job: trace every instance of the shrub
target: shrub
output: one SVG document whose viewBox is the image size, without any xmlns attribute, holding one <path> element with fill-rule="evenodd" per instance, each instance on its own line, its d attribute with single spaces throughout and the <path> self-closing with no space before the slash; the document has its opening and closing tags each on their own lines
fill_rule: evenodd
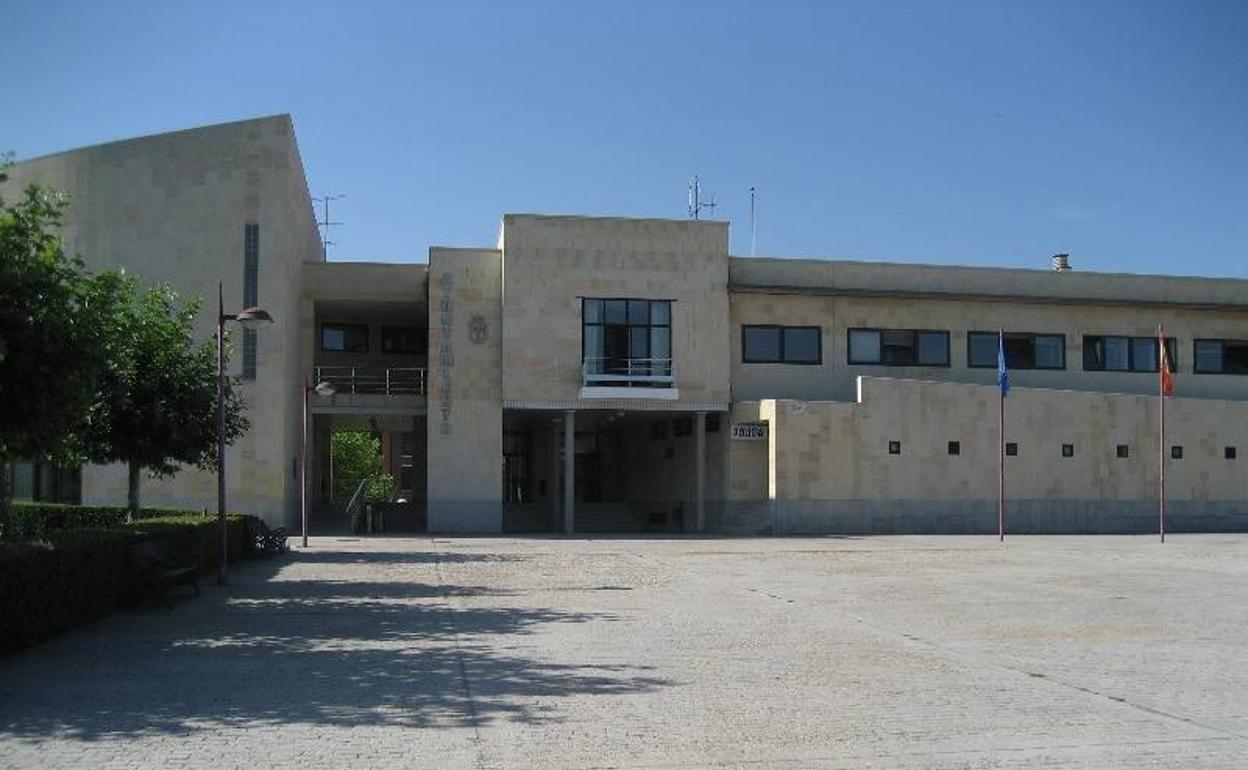
<svg viewBox="0 0 1248 770">
<path fill-rule="evenodd" d="M 105 527 L 47 529 L 40 538 L 16 542 L 0 542 L 0 653 L 27 647 L 67 628 L 94 620 L 134 598 L 136 585 L 127 560 L 127 546 L 136 539 L 155 538 L 168 543 L 171 549 L 193 558 L 203 575 L 215 571 L 219 545 L 216 515 L 165 511 L 163 515 Z M 234 514 L 227 515 L 228 557 L 233 562 L 252 550 L 248 534 L 250 515 Z M 94 516 L 109 517 L 112 509 L 82 507 L 82 511 L 57 511 L 44 522 L 55 520 L 60 524 L 88 521 Z M 57 509 L 78 507 L 57 505 Z"/>
<path fill-rule="evenodd" d="M 39 542 L 0 543 L 0 618 L 0 652 L 7 652 L 36 643 L 64 629 L 90 621 L 112 611 L 125 582 L 126 548 L 128 533 L 113 529 L 58 532 Z"/>
<path fill-rule="evenodd" d="M 13 530 L 11 539 L 37 539 L 55 531 L 88 527 L 94 528 L 115 526 L 126 522 L 127 510 L 126 506 L 100 506 L 14 501 L 10 503 L 9 527 Z M 182 509 L 142 508 L 137 516 L 139 520 L 174 517 L 203 517 L 202 512 Z"/>
</svg>

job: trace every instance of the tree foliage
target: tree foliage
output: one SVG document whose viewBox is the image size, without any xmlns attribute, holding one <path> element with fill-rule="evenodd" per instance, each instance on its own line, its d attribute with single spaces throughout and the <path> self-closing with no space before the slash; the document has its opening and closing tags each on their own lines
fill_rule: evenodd
<svg viewBox="0 0 1248 770">
<path fill-rule="evenodd" d="M 170 285 L 158 285 L 142 291 L 134 279 L 116 271 L 97 275 L 91 286 L 92 303 L 105 310 L 102 330 L 106 355 L 96 398 L 77 430 L 83 459 L 97 463 L 119 462 L 127 464 L 130 478 L 130 508 L 138 509 L 138 483 L 142 469 L 159 476 L 175 474 L 184 464 L 204 469 L 215 467 L 217 442 L 216 399 L 217 366 L 215 340 L 195 343 L 193 331 L 200 304 L 197 299 L 184 301 Z M 230 444 L 245 433 L 249 425 L 236 381 L 228 379 L 225 390 L 225 443 Z"/>
<path fill-rule="evenodd" d="M 0 465 L 24 457 L 59 455 L 92 402 L 105 355 L 101 332 L 102 311 L 92 300 L 92 281 L 79 260 L 67 257 L 57 231 L 66 203 L 60 196 L 32 185 L 20 200 L 10 205 L 0 199 Z M 8 492 L 3 486 L 5 474 L 0 474 L 0 528 L 4 523 Z"/>
<path fill-rule="evenodd" d="M 334 478 L 333 497 L 346 497 L 352 495 L 360 483 L 381 473 L 381 451 L 379 439 L 371 433 L 364 431 L 339 431 L 333 433 L 331 439 L 331 450 Z"/>
</svg>

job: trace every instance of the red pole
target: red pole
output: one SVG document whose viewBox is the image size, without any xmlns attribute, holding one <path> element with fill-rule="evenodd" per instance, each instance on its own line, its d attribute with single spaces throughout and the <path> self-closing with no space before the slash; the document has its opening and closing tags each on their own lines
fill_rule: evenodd
<svg viewBox="0 0 1248 770">
<path fill-rule="evenodd" d="M 308 546 L 308 513 L 306 495 L 307 497 L 307 459 L 308 429 L 309 387 L 306 377 L 303 390 L 302 432 L 300 450 L 300 474 L 301 492 L 300 496 L 301 512 L 302 546 L 305 550 Z"/>
</svg>

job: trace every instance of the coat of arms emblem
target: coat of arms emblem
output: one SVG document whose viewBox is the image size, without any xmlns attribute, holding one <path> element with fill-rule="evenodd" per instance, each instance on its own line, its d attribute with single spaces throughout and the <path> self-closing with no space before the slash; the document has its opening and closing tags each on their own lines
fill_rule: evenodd
<svg viewBox="0 0 1248 770">
<path fill-rule="evenodd" d="M 476 344 L 483 344 L 488 338 L 489 328 L 488 323 L 483 315 L 473 315 L 470 320 L 468 333 L 470 341 Z"/>
</svg>

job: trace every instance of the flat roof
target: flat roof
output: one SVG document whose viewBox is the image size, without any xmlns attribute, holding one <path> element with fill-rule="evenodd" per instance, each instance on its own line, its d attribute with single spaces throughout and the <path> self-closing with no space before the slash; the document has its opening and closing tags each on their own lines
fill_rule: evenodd
<svg viewBox="0 0 1248 770">
<path fill-rule="evenodd" d="M 1063 271 L 1023 268 L 977 267 L 836 260 L 729 257 L 729 290 L 744 293 L 848 295 L 880 297 L 942 298 L 961 300 L 1005 300 L 1038 303 L 1116 305 L 1157 305 L 1215 309 L 1248 309 L 1248 279 L 1216 278 L 1093 272 L 1074 270 Z"/>
</svg>

